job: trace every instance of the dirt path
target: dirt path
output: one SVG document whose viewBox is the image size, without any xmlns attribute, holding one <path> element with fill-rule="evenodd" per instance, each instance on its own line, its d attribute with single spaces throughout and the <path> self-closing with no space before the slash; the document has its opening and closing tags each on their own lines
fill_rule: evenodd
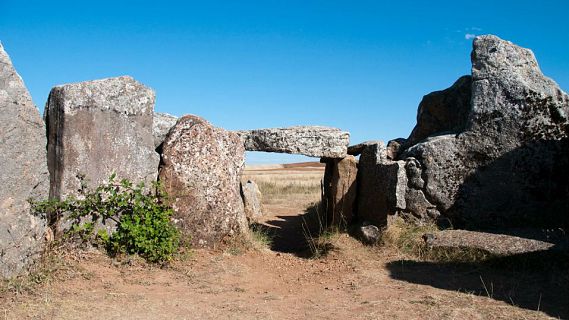
<svg viewBox="0 0 569 320">
<path fill-rule="evenodd" d="M 307 259 L 298 255 L 298 249 L 303 248 L 302 235 L 298 235 L 301 214 L 313 198 L 296 196 L 286 201 L 276 200 L 265 207 L 269 216 L 263 221 L 275 231 L 273 250 L 253 250 L 238 254 L 222 251 L 195 250 L 189 257 L 175 262 L 167 268 L 157 268 L 135 260 L 125 263 L 118 263 L 96 251 L 67 257 L 64 264 L 52 279 L 34 287 L 33 291 L 20 294 L 5 292 L 0 295 L 0 319 L 542 319 L 558 315 L 562 318 L 568 315 L 566 288 L 557 288 L 554 277 L 544 274 L 512 274 L 505 271 L 490 271 L 468 266 L 455 266 L 412 261 L 389 250 L 366 247 L 346 235 L 338 235 L 329 239 L 334 248 L 325 258 Z"/>
</svg>

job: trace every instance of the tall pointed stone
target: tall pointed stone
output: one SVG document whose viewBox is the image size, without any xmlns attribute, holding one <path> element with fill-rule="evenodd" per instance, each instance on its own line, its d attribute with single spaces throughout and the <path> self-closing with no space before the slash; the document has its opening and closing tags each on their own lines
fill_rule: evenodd
<svg viewBox="0 0 569 320">
<path fill-rule="evenodd" d="M 48 198 L 49 178 L 46 159 L 46 145 L 45 126 L 21 78 L 15 70 L 9 57 L 0 43 L 0 162 L 2 166 L 0 173 L 0 277 L 11 277 L 23 272 L 41 252 L 46 226 L 46 219 L 30 214 L 30 206 L 27 199 L 34 198 L 38 200 Z"/>
</svg>

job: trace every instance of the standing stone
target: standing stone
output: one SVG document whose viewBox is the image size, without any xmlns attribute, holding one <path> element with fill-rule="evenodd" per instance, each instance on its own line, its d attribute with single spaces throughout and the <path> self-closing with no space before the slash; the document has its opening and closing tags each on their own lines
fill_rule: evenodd
<svg viewBox="0 0 569 320">
<path fill-rule="evenodd" d="M 357 216 L 360 221 L 366 221 L 380 228 L 387 226 L 387 221 L 388 215 L 395 215 L 398 211 L 406 208 L 405 197 L 407 186 L 407 179 L 404 161 L 392 161 L 387 158 L 387 151 L 384 143 L 379 140 L 374 143 L 368 142 L 362 151 L 360 158 L 358 170 Z"/>
<path fill-rule="evenodd" d="M 337 226 L 344 227 L 350 224 L 354 217 L 355 205 L 357 190 L 357 185 L 356 181 L 357 175 L 357 162 L 354 156 L 349 155 L 341 159 L 322 159 L 326 164 L 324 183 L 324 187 L 323 204 L 326 209 L 326 214 L 328 226 Z"/>
<path fill-rule="evenodd" d="M 2 166 L 0 177 L 0 277 L 8 278 L 22 273 L 40 254 L 44 240 L 44 235 L 47 229 L 46 219 L 31 214 L 28 198 L 39 200 L 47 199 L 49 187 L 49 177 L 46 160 L 46 145 L 45 126 L 21 78 L 15 70 L 9 57 L 0 43 L 0 162 Z"/>
<path fill-rule="evenodd" d="M 296 127 L 261 129 L 235 132 L 240 136 L 247 151 L 258 151 L 284 153 L 297 154 L 301 154 L 312 157 L 329 158 L 342 158 L 346 156 L 349 143 L 349 133 L 339 130 L 341 129 L 319 126 L 294 126 Z"/>
<path fill-rule="evenodd" d="M 426 200 L 436 206 L 441 213 L 455 222 L 454 226 L 565 226 L 569 225 L 569 188 L 567 178 L 569 174 L 569 96 L 553 81 L 542 74 L 532 52 L 494 36 L 479 36 L 473 42 L 471 104 L 464 129 L 456 133 L 428 138 L 407 149 L 402 157 L 413 157 L 421 163 L 423 179 L 425 183 L 423 191 Z"/>
<path fill-rule="evenodd" d="M 155 152 L 152 130 L 155 95 L 153 91 L 129 76 L 56 86 L 51 90 L 45 111 L 48 135 L 48 164 L 51 182 L 50 197 L 57 199 L 63 199 L 71 195 L 78 196 L 84 188 L 92 189 L 109 179 L 112 173 L 116 173 L 117 179 L 127 179 L 136 184 L 142 182 L 148 186 L 156 180 L 160 156 Z"/>
<path fill-rule="evenodd" d="M 175 116 L 165 113 L 161 113 L 155 112 L 153 119 L 153 127 L 154 145 L 157 150 L 160 147 L 165 139 L 169 131 L 176 123 L 178 118 Z"/>
<path fill-rule="evenodd" d="M 245 151 L 242 142 L 237 134 L 213 126 L 204 119 L 191 115 L 187 115 L 180 118 L 171 130 L 163 144 L 162 163 L 160 170 L 159 177 L 171 199 L 172 206 L 175 212 L 174 218 L 183 235 L 191 237 L 192 245 L 200 247 L 212 247 L 229 236 L 241 233 L 245 234 L 248 228 L 240 192 L 240 179 L 244 165 Z"/>
<path fill-rule="evenodd" d="M 262 195 L 257 184 L 253 180 L 249 180 L 244 183 L 241 183 L 241 194 L 243 201 L 245 214 L 249 221 L 253 221 L 257 219 L 263 215 L 262 208 Z"/>
</svg>

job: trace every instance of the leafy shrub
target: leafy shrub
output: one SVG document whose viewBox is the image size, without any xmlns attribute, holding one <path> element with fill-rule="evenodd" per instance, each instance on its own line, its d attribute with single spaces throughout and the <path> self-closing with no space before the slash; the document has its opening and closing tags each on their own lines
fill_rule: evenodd
<svg viewBox="0 0 569 320">
<path fill-rule="evenodd" d="M 105 246 L 110 255 L 127 254 L 137 254 L 151 262 L 164 262 L 170 260 L 178 248 L 180 240 L 179 233 L 171 221 L 173 210 L 161 201 L 167 197 L 160 185 L 156 185 L 156 194 L 146 191 L 143 183 L 134 186 L 130 181 L 124 179 L 117 183 L 113 173 L 107 183 L 102 184 L 93 191 L 85 191 L 81 199 L 70 196 L 61 202 L 53 199 L 40 202 L 32 202 L 32 206 L 35 212 L 49 214 L 51 222 L 62 225 L 71 224 L 64 234 L 84 241 Z M 104 226 L 116 226 L 115 230 L 107 230 Z"/>
</svg>

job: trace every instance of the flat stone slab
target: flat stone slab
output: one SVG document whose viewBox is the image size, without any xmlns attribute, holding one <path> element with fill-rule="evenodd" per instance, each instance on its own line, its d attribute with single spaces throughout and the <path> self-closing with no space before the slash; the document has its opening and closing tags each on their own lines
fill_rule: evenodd
<svg viewBox="0 0 569 320">
<path fill-rule="evenodd" d="M 532 252 L 549 250 L 555 247 L 567 247 L 555 242 L 543 241 L 509 235 L 465 230 L 445 230 L 432 234 L 424 235 L 423 238 L 429 247 L 434 248 L 470 248 L 479 249 L 495 255 L 506 256 Z"/>
<path fill-rule="evenodd" d="M 300 154 L 312 157 L 327 158 L 343 158 L 347 156 L 347 150 L 349 143 L 349 133 L 336 128 L 320 126 L 295 126 L 286 128 L 272 128 L 240 131 L 236 131 L 242 140 L 247 151 L 257 151 L 283 153 L 296 154 Z"/>
</svg>

